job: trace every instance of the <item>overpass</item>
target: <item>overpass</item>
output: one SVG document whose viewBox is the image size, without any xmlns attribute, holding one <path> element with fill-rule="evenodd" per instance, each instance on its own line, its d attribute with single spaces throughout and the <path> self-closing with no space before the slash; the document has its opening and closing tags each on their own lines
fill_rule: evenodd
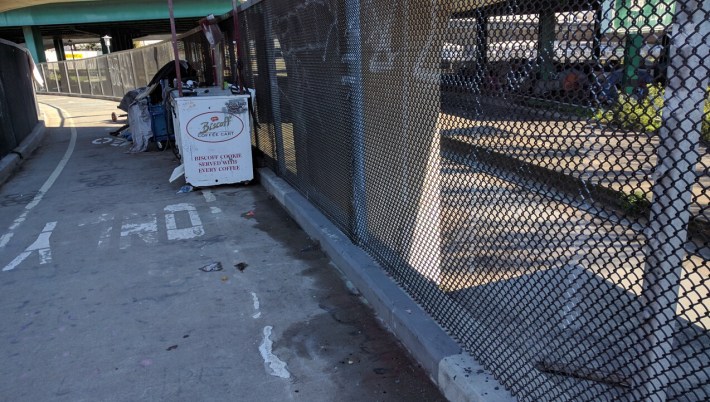
<svg viewBox="0 0 710 402">
<path fill-rule="evenodd" d="M 56 50 L 59 60 L 65 59 L 64 52 L 65 41 L 71 40 L 71 43 L 101 43 L 102 52 L 125 50 L 132 48 L 134 39 L 151 35 L 170 34 L 169 15 L 167 1 L 145 0 L 111 0 L 60 2 L 47 3 L 40 0 L 24 0 L 18 1 L 0 0 L 0 38 L 17 43 L 24 43 L 37 63 L 46 61 L 44 50 L 52 47 Z M 177 33 L 185 32 L 195 27 L 197 20 L 209 14 L 219 15 L 228 12 L 231 8 L 231 2 L 222 0 L 205 0 L 197 2 L 186 0 L 173 0 Z M 106 37 L 111 41 L 107 47 Z"/>
</svg>

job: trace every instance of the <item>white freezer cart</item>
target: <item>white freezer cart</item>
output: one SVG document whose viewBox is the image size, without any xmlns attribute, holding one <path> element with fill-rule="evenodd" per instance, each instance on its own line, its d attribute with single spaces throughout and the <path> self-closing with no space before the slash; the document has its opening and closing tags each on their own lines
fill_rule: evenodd
<svg viewBox="0 0 710 402">
<path fill-rule="evenodd" d="M 228 90 L 214 87 L 210 88 L 199 88 L 196 95 L 177 97 L 177 91 L 172 91 L 170 100 L 173 113 L 173 124 L 176 141 L 180 154 L 186 182 L 196 187 L 213 186 L 223 184 L 247 182 L 253 179 L 253 173 L 251 147 L 251 131 L 248 104 L 249 95 L 234 95 Z"/>
</svg>

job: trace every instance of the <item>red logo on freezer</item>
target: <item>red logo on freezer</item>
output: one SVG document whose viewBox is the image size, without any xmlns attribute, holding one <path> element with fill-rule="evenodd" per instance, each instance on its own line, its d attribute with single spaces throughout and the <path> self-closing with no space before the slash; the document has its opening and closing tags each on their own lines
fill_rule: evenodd
<svg viewBox="0 0 710 402">
<path fill-rule="evenodd" d="M 212 143 L 225 142 L 233 139 L 240 135 L 244 129 L 244 122 L 237 116 L 229 113 L 217 112 L 206 112 L 195 116 L 189 120 L 186 126 L 187 134 L 199 141 Z"/>
</svg>

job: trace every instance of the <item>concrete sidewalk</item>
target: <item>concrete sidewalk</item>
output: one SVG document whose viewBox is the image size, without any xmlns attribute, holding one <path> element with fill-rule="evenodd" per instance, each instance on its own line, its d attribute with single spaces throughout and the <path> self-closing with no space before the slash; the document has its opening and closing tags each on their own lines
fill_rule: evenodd
<svg viewBox="0 0 710 402">
<path fill-rule="evenodd" d="M 261 186 L 223 186 L 178 195 L 182 182 L 167 183 L 176 160 L 170 151 L 127 154 L 128 144 L 107 135 L 118 126 L 109 119 L 117 103 L 91 99 L 39 96 L 48 132 L 43 144 L 0 189 L 0 289 L 0 315 L 5 319 L 0 331 L 0 387 L 4 399 L 19 401 L 66 400 L 266 401 L 285 400 L 324 401 L 443 401 L 439 391 L 393 336 L 382 328 L 355 288 L 347 286 L 317 242 L 312 241 Z"/>
</svg>

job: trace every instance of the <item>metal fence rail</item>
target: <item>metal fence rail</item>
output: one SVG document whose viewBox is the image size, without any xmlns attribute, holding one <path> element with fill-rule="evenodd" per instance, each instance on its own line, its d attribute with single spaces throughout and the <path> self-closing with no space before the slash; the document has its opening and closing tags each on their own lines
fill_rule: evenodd
<svg viewBox="0 0 710 402">
<path fill-rule="evenodd" d="M 33 91 L 31 60 L 25 50 L 10 42 L 0 41 L 0 158 L 4 157 L 14 149 L 31 133 L 38 121 L 38 113 Z"/>
<path fill-rule="evenodd" d="M 52 93 L 91 96 L 99 96 L 120 99 L 130 90 L 146 86 L 156 72 L 166 64 L 174 60 L 174 54 L 170 41 L 127 51 L 122 51 L 83 60 L 69 60 L 56 62 L 42 63 L 38 66 L 45 82 L 44 86 L 35 85 L 36 93 Z M 212 84 L 214 75 L 209 50 L 209 46 L 201 31 L 197 28 L 178 37 L 178 48 L 181 59 L 187 60 L 200 75 L 196 79 L 200 82 Z M 220 50 L 226 52 L 230 49 L 222 44 Z"/>
<path fill-rule="evenodd" d="M 257 89 L 257 127 L 252 141 L 265 163 L 297 188 L 386 269 L 440 324 L 522 401 L 612 400 L 710 400 L 710 208 L 710 104 L 707 99 L 710 71 L 710 6 L 707 0 L 650 0 L 646 2 L 567 0 L 556 3 L 536 0 L 414 2 L 403 0 L 358 0 L 280 1 L 264 0 L 243 4 L 239 17 L 246 84 Z M 159 46 L 90 60 L 42 67 L 56 84 L 47 91 L 88 91 L 116 96 L 147 81 L 149 68 L 168 61 L 171 52 Z M 181 54 L 206 75 L 211 70 L 205 42 L 193 34 L 191 41 L 181 40 Z M 233 56 L 230 20 L 223 21 L 225 61 Z"/>
</svg>

